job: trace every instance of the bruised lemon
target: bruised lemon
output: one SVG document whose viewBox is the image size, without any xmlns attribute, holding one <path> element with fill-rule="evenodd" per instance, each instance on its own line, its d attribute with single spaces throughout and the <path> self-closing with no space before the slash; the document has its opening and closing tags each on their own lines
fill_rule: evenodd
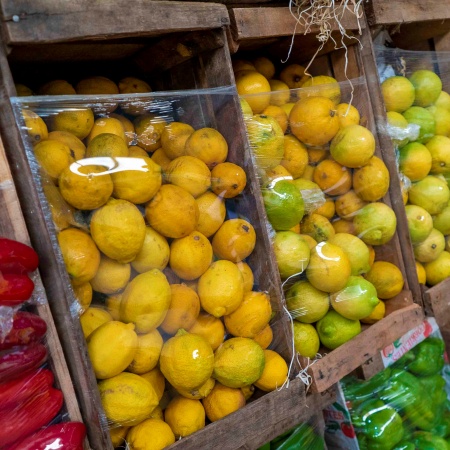
<svg viewBox="0 0 450 450">
<path fill-rule="evenodd" d="M 199 159 L 205 163 L 210 170 L 219 163 L 223 163 L 227 159 L 228 153 L 228 144 L 227 142 L 220 132 L 212 128 L 205 127 L 197 130 L 188 137 L 185 146 L 185 154 Z"/>
<path fill-rule="evenodd" d="M 217 165 L 211 170 L 211 190 L 217 195 L 223 198 L 231 198 L 235 197 L 242 192 L 246 185 L 247 180 L 245 172 L 240 166 L 230 162 L 225 162 Z"/>
<path fill-rule="evenodd" d="M 390 179 L 388 170 L 385 164 L 380 158 L 373 156 L 364 167 L 355 170 L 353 174 L 353 188 L 356 194 L 361 197 L 364 201 L 371 202 L 380 200 L 388 191 L 390 183 Z"/>
</svg>

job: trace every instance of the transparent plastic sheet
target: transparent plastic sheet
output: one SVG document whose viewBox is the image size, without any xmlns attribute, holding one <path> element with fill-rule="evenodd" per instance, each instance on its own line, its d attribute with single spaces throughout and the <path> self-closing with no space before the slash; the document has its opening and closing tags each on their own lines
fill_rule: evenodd
<svg viewBox="0 0 450 450">
<path fill-rule="evenodd" d="M 450 88 L 450 52 L 430 52 L 408 51 L 377 46 L 375 50 L 378 68 L 387 114 L 388 121 L 385 132 L 392 138 L 396 149 L 398 169 L 403 186 L 408 226 L 416 260 L 419 282 L 432 287 L 450 276 L 450 248 L 448 244 L 450 231 L 450 185 L 450 97 L 448 93 Z"/>
<path fill-rule="evenodd" d="M 276 293 L 278 276 L 267 261 L 269 250 L 261 198 L 256 197 L 254 168 L 236 114 L 236 95 L 233 86 L 211 90 L 108 96 L 41 96 L 12 99 L 26 144 L 27 155 L 54 246 L 59 250 L 59 262 L 66 265 L 74 296 L 67 313 L 80 320 L 114 445 L 138 446 L 141 439 L 167 439 L 165 446 L 239 409 L 265 392 L 287 387 L 295 369 L 289 356 L 293 351 L 285 330 L 288 317 Z M 36 141 L 30 117 L 39 122 L 48 135 Z M 219 406 L 227 396 L 232 400 L 223 411 Z M 131 388 L 129 396 L 120 396 L 120 388 Z M 112 114 L 105 106 L 118 105 Z M 186 408 L 192 408 L 195 414 L 185 415 Z"/>
<path fill-rule="evenodd" d="M 389 187 L 389 172 L 381 157 L 371 130 L 375 130 L 367 88 L 363 78 L 340 83 L 314 85 L 313 76 L 312 87 L 241 96 L 241 102 L 255 164 L 257 168 L 269 225 L 269 229 L 284 290 L 286 306 L 293 320 L 295 348 L 303 358 L 300 376 L 308 385 L 307 367 L 323 355 L 345 343 L 362 331 L 362 324 L 371 324 L 383 318 L 385 313 L 384 303 L 401 292 L 404 284 L 402 273 L 395 265 L 395 260 L 381 260 L 374 264 L 375 251 L 379 246 L 388 245 L 396 230 L 396 216 L 385 200 Z"/>
<path fill-rule="evenodd" d="M 449 401 L 446 394 L 447 384 L 444 367 L 448 367 L 442 338 L 439 332 L 434 332 L 410 350 L 394 363 L 365 382 L 352 376 L 345 377 L 340 384 L 340 401 L 325 411 L 327 447 L 334 450 L 347 449 L 358 450 L 373 448 L 382 448 L 388 450 L 423 448 L 446 449 L 448 444 L 449 429 Z"/>
</svg>

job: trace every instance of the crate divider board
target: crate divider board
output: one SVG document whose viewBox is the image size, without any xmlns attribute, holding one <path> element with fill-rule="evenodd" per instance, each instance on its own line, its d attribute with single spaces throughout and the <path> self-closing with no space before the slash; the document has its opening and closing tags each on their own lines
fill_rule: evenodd
<svg viewBox="0 0 450 450">
<path fill-rule="evenodd" d="M 71 421 L 83 421 L 80 411 L 72 382 L 69 373 L 67 365 L 58 336 L 50 309 L 42 284 L 41 278 L 38 274 L 34 279 L 36 289 L 39 293 L 41 304 L 32 307 L 29 309 L 47 322 L 47 329 L 45 340 L 49 355 L 48 360 L 51 369 L 54 375 L 57 386 L 63 392 L 64 398 L 64 409 L 66 410 Z M 30 242 L 28 233 L 20 206 L 18 197 L 1 138 L 0 139 L 0 204 L 1 208 L 0 219 L 0 235 L 12 239 L 28 244 Z M 86 440 L 85 449 L 89 448 Z"/>
</svg>

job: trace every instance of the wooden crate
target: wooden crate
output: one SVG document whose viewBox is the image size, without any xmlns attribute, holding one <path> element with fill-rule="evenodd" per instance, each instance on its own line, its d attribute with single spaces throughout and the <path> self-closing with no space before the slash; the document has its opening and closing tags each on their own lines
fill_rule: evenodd
<svg viewBox="0 0 450 450">
<path fill-rule="evenodd" d="M 74 389 L 69 373 L 67 365 L 57 333 L 51 310 L 47 301 L 40 276 L 37 273 L 34 281 L 36 286 L 35 291 L 39 293 L 40 300 L 40 304 L 36 306 L 30 306 L 28 310 L 40 316 L 47 324 L 47 330 L 45 338 L 45 342 L 48 350 L 48 363 L 55 377 L 55 386 L 59 388 L 63 393 L 64 397 L 64 406 L 61 414 L 67 414 L 67 420 L 74 421 L 82 421 L 81 415 Z M 18 197 L 1 138 L 0 140 L 0 221 L 0 235 L 12 239 L 29 244 L 30 240 L 20 206 Z M 89 448 L 87 442 L 84 448 Z"/>
<path fill-rule="evenodd" d="M 0 127 L 33 244 L 43 256 L 42 275 L 73 381 L 79 396 L 81 410 L 93 449 L 111 448 L 104 415 L 80 325 L 69 313 L 71 304 L 75 301 L 59 251 L 54 245 L 56 232 L 48 219 L 48 205 L 34 182 L 19 129 L 15 123 L 9 98 L 15 95 L 13 80 L 38 86 L 42 82 L 58 78 L 77 80 L 89 74 L 99 74 L 117 79 L 130 74 L 149 80 L 154 90 L 206 88 L 232 85 L 234 81 L 224 28 L 228 21 L 227 9 L 222 5 L 181 2 L 151 2 L 137 1 L 129 9 L 129 1 L 108 1 L 92 4 L 86 0 L 71 9 L 63 0 L 48 2 L 43 0 L 35 2 L 5 0 L 0 3 L 3 16 L 2 30 L 6 40 L 0 52 Z M 245 408 L 174 445 L 188 445 L 199 449 L 203 442 L 211 442 L 219 434 L 225 437 L 222 444 L 228 449 L 241 448 L 253 440 L 259 444 L 276 436 L 295 424 L 290 417 L 298 421 L 305 420 L 331 398 L 329 393 L 305 399 L 305 387 L 299 379 L 294 379 L 289 387 L 254 400 Z M 273 322 L 280 352 L 289 360 L 291 355 L 291 332 L 289 322 L 283 313 L 280 282 L 265 225 L 265 213 L 254 168 L 250 160 L 238 98 L 234 98 L 217 117 L 216 125 L 229 142 L 231 157 L 244 163 L 250 188 L 255 196 L 245 197 L 237 207 L 247 211 L 259 237 L 253 269 L 258 287 L 270 293 L 273 309 L 278 313 Z M 205 106 L 214 112 L 215 105 L 213 97 Z M 254 426 L 247 426 L 253 419 Z"/>
<path fill-rule="evenodd" d="M 389 192 L 382 201 L 392 207 L 396 214 L 398 223 L 397 232 L 391 242 L 376 249 L 376 259 L 393 262 L 401 269 L 405 282 L 404 290 L 395 298 L 386 303 L 387 315 L 384 319 L 369 327 L 364 326 L 362 333 L 350 341 L 327 354 L 308 367 L 308 372 L 312 378 L 312 391 L 320 392 L 363 364 L 370 365 L 381 349 L 423 321 L 422 298 L 418 280 L 408 276 L 415 268 L 412 246 L 407 235 L 407 224 L 392 142 L 382 132 L 382 123 L 374 120 L 385 113 L 381 103 L 381 93 L 374 64 L 370 32 L 363 16 L 359 22 L 363 32 L 358 38 L 362 46 L 355 40 L 349 40 L 347 77 L 345 73 L 345 50 L 334 50 L 334 45 L 326 44 L 309 70 L 313 75 L 322 74 L 334 76 L 338 81 L 365 76 L 367 81 L 367 88 L 356 106 L 361 110 L 368 127 L 374 132 L 377 142 L 377 155 L 383 159 L 389 170 L 391 182 Z M 230 9 L 231 29 L 229 39 L 230 47 L 237 59 L 247 59 L 251 55 L 260 54 L 268 56 L 274 61 L 285 58 L 292 40 L 292 33 L 295 23 L 288 8 L 272 8 L 277 13 L 271 13 L 263 8 L 251 9 Z M 317 40 L 311 48 L 315 35 L 302 36 L 303 30 L 297 31 L 288 63 L 307 63 L 319 47 Z M 344 21 L 350 30 L 356 32 L 358 26 L 354 15 L 350 14 Z"/>
</svg>

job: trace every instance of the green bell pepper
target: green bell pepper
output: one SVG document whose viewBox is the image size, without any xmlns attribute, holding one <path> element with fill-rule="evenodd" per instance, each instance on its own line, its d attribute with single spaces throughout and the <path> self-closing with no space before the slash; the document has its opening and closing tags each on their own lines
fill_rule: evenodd
<svg viewBox="0 0 450 450">
<path fill-rule="evenodd" d="M 408 442 L 402 441 L 393 448 L 392 450 L 415 450 L 416 448 L 414 444 L 410 442 Z"/>
<path fill-rule="evenodd" d="M 439 424 L 431 430 L 431 433 L 438 436 L 445 438 L 449 437 L 450 433 L 450 413 L 449 411 L 445 411 Z"/>
<path fill-rule="evenodd" d="M 352 402 L 352 406 L 354 407 L 359 403 L 372 397 L 387 383 L 391 375 L 391 368 L 387 368 L 373 376 L 368 380 L 360 380 L 353 377 L 347 377 L 342 380 L 341 383 L 345 396 L 346 400 Z"/>
<path fill-rule="evenodd" d="M 420 377 L 433 375 L 438 373 L 444 368 L 444 359 L 443 357 L 445 349 L 444 343 L 441 338 L 429 337 L 411 350 L 415 357 L 413 361 L 408 364 L 407 370 Z"/>
<path fill-rule="evenodd" d="M 448 444 L 442 437 L 436 436 L 429 432 L 420 431 L 413 433 L 412 441 L 414 444 L 416 450 L 450 450 L 450 446 Z"/>
<path fill-rule="evenodd" d="M 316 435 L 313 429 L 310 425 L 306 424 L 302 424 L 299 426 L 284 439 L 276 442 L 272 441 L 270 445 L 270 450 L 294 450 L 304 448 L 310 450 L 323 450 L 324 446 L 324 441 L 320 436 Z"/>
</svg>

